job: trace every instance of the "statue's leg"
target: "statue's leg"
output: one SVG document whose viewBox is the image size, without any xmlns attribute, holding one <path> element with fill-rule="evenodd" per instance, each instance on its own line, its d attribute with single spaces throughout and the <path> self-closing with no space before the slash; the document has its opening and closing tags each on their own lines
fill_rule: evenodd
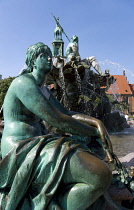
<svg viewBox="0 0 134 210">
<path fill-rule="evenodd" d="M 87 152 L 83 151 L 79 149 L 77 152 L 76 152 L 69 158 L 66 169 L 63 179 L 63 182 L 68 186 L 61 194 L 59 198 L 59 201 L 61 206 L 63 210 L 78 210 L 85 209 L 92 205 L 107 189 L 109 186 L 111 182 L 112 176 L 111 172 L 106 164 L 102 161 L 96 157 Z"/>
</svg>

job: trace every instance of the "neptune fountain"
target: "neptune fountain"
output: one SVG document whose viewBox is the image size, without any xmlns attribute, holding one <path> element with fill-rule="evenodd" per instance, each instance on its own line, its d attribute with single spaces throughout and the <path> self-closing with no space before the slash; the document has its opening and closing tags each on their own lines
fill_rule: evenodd
<svg viewBox="0 0 134 210">
<path fill-rule="evenodd" d="M 56 21 L 55 40 L 54 38 L 52 53 L 49 47 L 41 42 L 35 44 L 28 47 L 26 55 L 26 60 L 27 68 L 22 71 L 13 81 L 8 90 L 3 104 L 4 122 L 4 128 L 1 141 L 0 182 L 0 209 L 5 210 L 25 209 L 32 210 L 50 210 L 54 209 L 65 210 L 80 210 L 84 209 L 93 210 L 97 209 L 102 210 L 106 209 L 105 204 L 114 209 L 121 210 L 128 209 L 128 204 L 119 204 L 112 200 L 109 194 L 108 190 L 111 183 L 119 187 L 128 189 L 132 196 L 132 198 L 129 202 L 130 209 L 134 208 L 134 168 L 124 166 L 113 151 L 113 147 L 108 133 L 102 121 L 93 116 L 95 111 L 93 107 L 97 96 L 106 97 L 104 89 L 106 90 L 114 81 L 107 70 L 103 74 L 95 57 L 88 57 L 82 60 L 78 50 L 78 36 L 73 36 L 67 48 L 67 63 L 63 51 L 63 42 L 61 38 L 63 31 L 59 23 L 59 19 L 54 17 Z M 91 71 L 91 65 L 97 72 Z M 109 113 L 109 107 L 106 112 Z"/>
</svg>

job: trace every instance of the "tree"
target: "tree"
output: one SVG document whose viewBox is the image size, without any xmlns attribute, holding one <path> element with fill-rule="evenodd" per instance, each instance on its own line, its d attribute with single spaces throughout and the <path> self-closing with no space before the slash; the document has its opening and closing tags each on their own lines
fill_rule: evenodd
<svg viewBox="0 0 134 210">
<path fill-rule="evenodd" d="M 2 107 L 6 93 L 10 85 L 14 78 L 15 80 L 15 77 L 10 77 L 8 78 L 7 78 L 0 80 L 0 109 Z"/>
</svg>

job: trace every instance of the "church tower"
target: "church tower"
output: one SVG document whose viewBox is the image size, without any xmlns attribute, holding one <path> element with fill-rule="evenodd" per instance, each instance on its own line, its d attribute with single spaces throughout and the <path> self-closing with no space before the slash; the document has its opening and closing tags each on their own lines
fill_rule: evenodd
<svg viewBox="0 0 134 210">
<path fill-rule="evenodd" d="M 57 22 L 56 20 L 56 27 L 54 31 L 54 41 L 52 43 L 52 54 L 54 57 L 61 56 L 59 57 L 64 57 L 64 43 L 62 39 L 62 30 L 64 30 L 60 27 L 59 22 L 59 18 L 56 18 Z"/>
</svg>

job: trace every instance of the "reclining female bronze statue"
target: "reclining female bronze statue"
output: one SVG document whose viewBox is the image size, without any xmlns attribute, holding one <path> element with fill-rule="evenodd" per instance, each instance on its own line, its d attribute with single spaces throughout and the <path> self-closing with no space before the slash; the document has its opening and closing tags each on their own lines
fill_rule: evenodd
<svg viewBox="0 0 134 210">
<path fill-rule="evenodd" d="M 90 137 L 98 135 L 102 141 L 102 144 L 108 155 L 111 161 L 112 148 L 108 134 L 103 125 L 99 120 L 85 115 L 77 114 L 68 111 L 60 104 L 46 87 L 43 87 L 47 73 L 51 71 L 52 67 L 52 55 L 50 49 L 44 44 L 40 42 L 29 47 L 27 51 L 26 58 L 27 69 L 13 81 L 7 92 L 4 102 L 4 120 L 5 124 L 1 142 L 2 160 L 0 163 L 0 203 L 1 209 L 11 210 L 16 209 L 32 209 L 36 210 L 51 209 L 83 210 L 89 208 L 107 189 L 111 182 L 112 174 L 106 163 L 95 156 L 86 145 L 89 141 Z M 41 119 L 67 133 L 67 135 L 49 134 L 44 130 L 41 129 Z"/>
</svg>

